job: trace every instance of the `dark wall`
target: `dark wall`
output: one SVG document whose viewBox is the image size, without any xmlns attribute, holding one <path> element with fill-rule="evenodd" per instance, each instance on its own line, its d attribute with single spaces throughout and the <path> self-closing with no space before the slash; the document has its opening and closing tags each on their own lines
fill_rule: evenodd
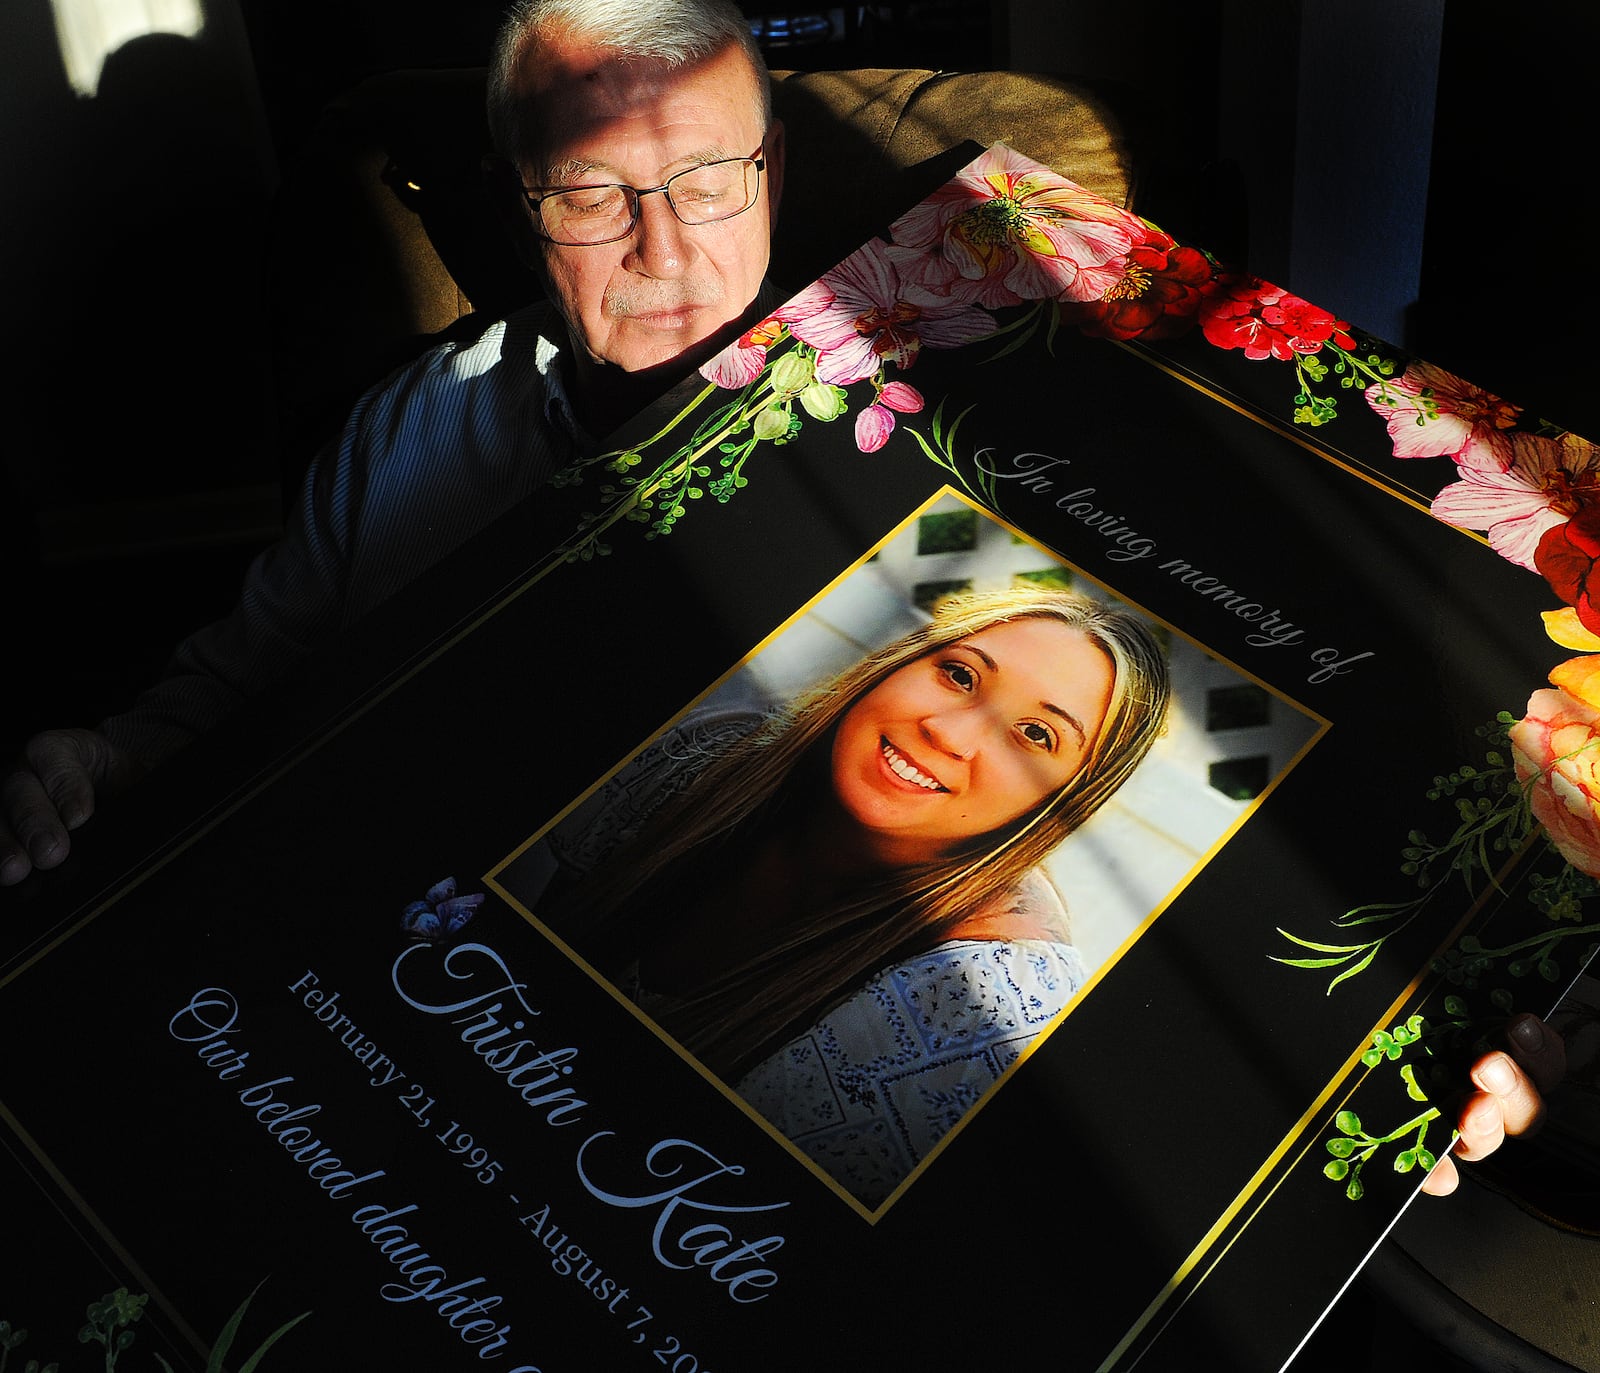
<svg viewBox="0 0 1600 1373">
<path fill-rule="evenodd" d="M 271 163 L 237 14 L 225 3 L 212 4 L 197 35 L 148 34 L 122 44 L 75 90 L 62 59 L 50 0 L 11 0 L 0 8 L 0 183 L 7 187 L 0 257 L 11 321 L 2 376 L 9 432 L 0 448 L 0 580 L 7 594 L 6 689 L 24 708 L 9 721 L 84 720 L 131 674 L 159 668 L 176 625 L 225 604 L 242 562 L 241 545 L 266 536 L 275 512 L 275 463 L 260 280 L 260 246 L 271 195 Z M 182 549 L 180 571 L 149 576 L 154 551 Z M 205 493 L 228 491 L 224 506 L 208 505 Z"/>
<path fill-rule="evenodd" d="M 1600 441 L 1600 398 L 1589 359 L 1593 321 L 1600 299 L 1587 248 L 1595 198 L 1592 186 L 1595 56 L 1600 49 L 1600 8 L 1569 2 L 1510 7 L 1487 0 L 1450 0 L 1446 13 L 1417 339 L 1420 353 L 1570 428 Z"/>
</svg>

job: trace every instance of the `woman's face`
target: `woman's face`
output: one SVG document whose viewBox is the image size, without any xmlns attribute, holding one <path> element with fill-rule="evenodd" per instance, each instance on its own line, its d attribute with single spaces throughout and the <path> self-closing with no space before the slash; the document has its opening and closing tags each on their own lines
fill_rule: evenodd
<svg viewBox="0 0 1600 1373">
<path fill-rule="evenodd" d="M 1028 618 L 992 626 L 897 669 L 848 709 L 836 730 L 831 758 L 834 793 L 844 810 L 864 831 L 875 858 L 898 865 L 935 859 L 966 839 L 992 831 L 1025 814 L 1072 779 L 1103 725 L 1113 686 L 1112 661 L 1083 633 L 1053 618 Z"/>
</svg>

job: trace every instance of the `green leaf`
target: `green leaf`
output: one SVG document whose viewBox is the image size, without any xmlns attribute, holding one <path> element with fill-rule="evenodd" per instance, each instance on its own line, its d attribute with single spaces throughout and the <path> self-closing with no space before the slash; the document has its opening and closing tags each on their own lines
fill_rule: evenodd
<svg viewBox="0 0 1600 1373">
<path fill-rule="evenodd" d="M 1360 1118 L 1356 1113 L 1347 1109 L 1339 1112 L 1335 1118 L 1336 1128 L 1346 1135 L 1354 1136 L 1360 1134 L 1362 1129 Z"/>
<path fill-rule="evenodd" d="M 1323 1171 L 1325 1176 L 1332 1180 L 1339 1181 L 1344 1179 L 1349 1173 L 1349 1164 L 1341 1159 L 1334 1159 L 1325 1165 Z"/>
<path fill-rule="evenodd" d="M 1407 1149 L 1396 1156 L 1393 1165 L 1395 1172 L 1403 1174 L 1409 1172 L 1417 1165 L 1417 1154 L 1415 1149 Z"/>
<path fill-rule="evenodd" d="M 1356 1144 L 1354 1140 L 1346 1137 L 1339 1137 L 1326 1141 L 1326 1150 L 1336 1158 L 1347 1159 L 1355 1152 Z"/>
<path fill-rule="evenodd" d="M 1407 901 L 1372 903 L 1357 907 L 1336 918 L 1333 923 L 1342 928 L 1351 928 L 1361 925 L 1387 922 L 1414 912 L 1418 904 L 1418 899 Z"/>
<path fill-rule="evenodd" d="M 984 365 L 997 361 L 1019 350 L 1031 341 L 1038 328 L 1038 320 L 1036 315 L 1026 328 L 1016 335 L 1001 349 L 983 360 Z"/>
<path fill-rule="evenodd" d="M 1358 1174 L 1351 1177 L 1346 1189 L 1346 1197 L 1352 1201 L 1360 1201 L 1364 1195 L 1364 1187 Z"/>
<path fill-rule="evenodd" d="M 207 1373 L 221 1373 L 227 1356 L 247 1309 L 265 1281 L 264 1278 L 240 1304 L 225 1323 L 214 1344 L 207 1363 Z"/>
<path fill-rule="evenodd" d="M 941 465 L 945 465 L 943 455 L 935 449 L 921 433 L 908 427 L 903 431 L 910 434 L 916 441 L 921 448 L 925 457 Z"/>
<path fill-rule="evenodd" d="M 1332 990 L 1342 982 L 1361 973 L 1372 963 L 1381 945 L 1375 943 L 1360 962 L 1340 973 L 1329 985 L 1327 990 L 1330 995 Z"/>
<path fill-rule="evenodd" d="M 1301 938 L 1278 926 L 1278 933 L 1296 945 L 1319 952 L 1353 954 L 1365 946 L 1361 944 L 1344 944 L 1338 945 L 1322 943 Z"/>
<path fill-rule="evenodd" d="M 240 1366 L 239 1373 L 254 1373 L 260 1361 L 275 1343 L 311 1314 L 308 1310 L 283 1324 L 270 1334 L 250 1357 Z"/>
</svg>

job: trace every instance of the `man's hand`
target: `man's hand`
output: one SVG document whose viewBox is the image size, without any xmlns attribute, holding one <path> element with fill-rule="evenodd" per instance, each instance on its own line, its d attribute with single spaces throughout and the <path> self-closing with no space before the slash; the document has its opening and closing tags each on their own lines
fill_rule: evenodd
<svg viewBox="0 0 1600 1373">
<path fill-rule="evenodd" d="M 1525 1014 L 1514 1018 L 1507 1027 L 1508 1052 L 1497 1050 L 1484 1055 L 1473 1065 L 1470 1075 L 1477 1089 L 1463 1103 L 1455 1123 L 1460 1135 L 1451 1153 L 1469 1161 L 1480 1159 L 1497 1150 L 1507 1135 L 1521 1135 L 1537 1128 L 1545 1111 L 1542 1095 L 1557 1086 L 1566 1072 L 1566 1057 L 1562 1038 L 1535 1016 Z M 1424 1182 L 1421 1190 L 1434 1195 L 1447 1195 L 1457 1187 L 1458 1173 L 1450 1156 L 1441 1157 Z"/>
<path fill-rule="evenodd" d="M 133 756 L 90 729 L 44 731 L 27 741 L 20 759 L 0 783 L 0 887 L 20 883 L 33 868 L 52 869 L 67 857 L 70 847 L 69 832 L 82 826 L 93 814 L 97 797 L 114 793 L 133 783 L 143 771 Z"/>
</svg>

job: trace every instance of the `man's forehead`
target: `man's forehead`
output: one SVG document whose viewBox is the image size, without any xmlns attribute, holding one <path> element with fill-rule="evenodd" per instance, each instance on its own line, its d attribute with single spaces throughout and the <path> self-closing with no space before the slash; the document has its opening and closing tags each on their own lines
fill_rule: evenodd
<svg viewBox="0 0 1600 1373">
<path fill-rule="evenodd" d="M 745 52 L 732 44 L 697 59 L 675 64 L 656 58 L 630 56 L 616 49 L 597 45 L 548 41 L 531 46 L 522 54 L 518 95 L 536 107 L 543 118 L 557 118 L 570 111 L 636 111 L 666 102 L 699 101 L 713 107 L 743 106 L 746 97 L 760 104 L 760 81 Z"/>
<path fill-rule="evenodd" d="M 646 161 L 637 156 L 629 157 L 626 165 L 596 148 L 586 152 L 568 153 L 553 162 L 548 162 L 538 169 L 544 185 L 572 184 L 583 179 L 619 180 L 626 184 L 629 177 L 662 181 L 679 171 L 717 161 L 748 156 L 753 149 L 730 141 L 717 141 L 693 147 L 674 148 L 667 161 Z"/>
<path fill-rule="evenodd" d="M 600 170 L 620 170 L 625 159 L 638 173 L 690 165 L 696 160 L 746 156 L 765 131 L 755 127 L 760 121 L 760 89 L 757 77 L 744 53 L 736 47 L 725 48 L 698 61 L 672 66 L 658 59 L 630 58 L 604 47 L 547 42 L 524 54 L 522 96 L 533 107 L 538 158 L 547 174 L 566 176 Z M 647 168 L 637 168 L 637 149 L 667 154 Z"/>
</svg>

